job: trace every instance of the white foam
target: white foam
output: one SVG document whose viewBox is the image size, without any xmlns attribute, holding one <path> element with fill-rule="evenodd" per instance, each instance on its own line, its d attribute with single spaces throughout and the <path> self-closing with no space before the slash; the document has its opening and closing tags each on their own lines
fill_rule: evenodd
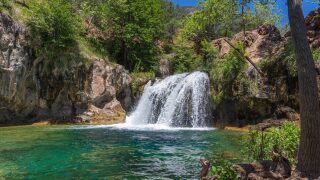
<svg viewBox="0 0 320 180">
<path fill-rule="evenodd" d="M 215 128 L 210 128 L 206 127 L 200 128 L 196 128 L 190 127 L 192 128 L 178 127 L 170 127 L 166 125 L 162 124 L 155 124 L 137 125 L 133 125 L 125 123 L 121 123 L 123 124 L 105 125 L 93 125 L 73 126 L 69 128 L 71 129 L 99 129 L 103 128 L 108 129 L 122 130 L 137 131 L 211 131 L 217 129 Z"/>
<path fill-rule="evenodd" d="M 141 98 L 136 108 L 126 119 L 127 124 L 142 127 L 149 127 L 149 124 L 157 124 L 157 126 L 151 128 L 158 129 L 160 126 L 161 130 L 167 126 L 161 126 L 164 125 L 178 127 L 184 127 L 186 126 L 201 129 L 204 127 L 210 126 L 212 120 L 210 94 L 210 86 L 208 74 L 201 72 L 192 72 L 194 73 L 187 74 L 187 73 L 170 76 L 162 80 L 157 80 L 153 83 L 150 81 L 145 87 Z"/>
</svg>

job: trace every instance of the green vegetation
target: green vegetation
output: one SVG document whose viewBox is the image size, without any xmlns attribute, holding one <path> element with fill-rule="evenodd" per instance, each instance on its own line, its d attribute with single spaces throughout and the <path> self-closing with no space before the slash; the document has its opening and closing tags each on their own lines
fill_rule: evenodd
<svg viewBox="0 0 320 180">
<path fill-rule="evenodd" d="M 194 14 L 186 19 L 182 29 L 182 36 L 185 38 L 194 42 L 197 50 L 201 47 L 201 42 L 204 40 L 210 40 L 215 39 L 221 37 L 230 37 L 236 33 L 240 32 L 242 30 L 250 30 L 254 29 L 263 24 L 278 24 L 280 21 L 280 17 L 272 12 L 276 11 L 275 5 L 271 2 L 266 3 L 266 2 L 255 1 L 251 2 L 254 6 L 253 11 L 248 8 L 248 1 L 226 0 L 206 0 L 204 1 L 200 1 L 198 8 L 199 10 L 194 12 Z M 244 10 L 240 12 L 240 6 L 245 6 L 241 8 Z"/>
<path fill-rule="evenodd" d="M 267 72 L 267 74 L 273 76 L 279 74 L 284 74 L 280 71 L 287 71 L 285 74 L 288 74 L 290 78 L 296 78 L 297 76 L 297 68 L 296 63 L 294 49 L 293 44 L 290 40 L 290 42 L 284 45 L 284 47 L 277 56 L 273 57 L 270 57 L 262 61 L 261 62 L 260 66 L 264 72 Z"/>
<path fill-rule="evenodd" d="M 245 97 L 250 94 L 254 94 L 256 89 L 255 82 L 251 82 L 246 78 L 245 74 L 248 64 L 244 57 L 237 52 L 236 50 L 232 49 L 225 57 L 224 59 L 218 60 L 214 63 L 213 67 L 210 73 L 210 77 L 212 82 L 212 86 L 211 90 L 212 90 L 213 99 L 218 105 L 222 100 L 231 99 L 229 98 L 237 99 L 235 98 Z M 241 50 L 244 54 L 244 46 L 241 44 L 237 44 L 237 48 Z"/>
<path fill-rule="evenodd" d="M 26 8 L 8 0 L 0 0 L 0 10 L 14 8 L 22 9 L 23 19 L 30 28 L 32 35 L 37 57 L 45 59 L 44 63 L 45 71 L 54 71 L 58 69 L 66 69 L 77 64 L 82 64 L 84 59 L 92 59 L 97 58 L 121 64 L 132 72 L 157 72 L 160 58 L 167 54 L 174 54 L 170 60 L 173 65 L 173 72 L 181 72 L 199 70 L 210 72 L 213 67 L 213 61 L 217 59 L 216 52 L 210 43 L 212 39 L 223 36 L 230 36 L 242 29 L 242 23 L 248 24 L 246 29 L 254 28 L 264 23 L 277 23 L 278 17 L 271 14 L 275 7 L 254 0 L 255 14 L 247 8 L 242 15 L 238 10 L 242 2 L 235 0 L 208 0 L 200 1 L 198 7 L 183 7 L 175 6 L 171 0 L 123 0 L 119 1 L 107 0 L 83 0 L 79 1 L 61 0 L 25 0 Z"/>
<path fill-rule="evenodd" d="M 183 72 L 189 72 L 197 70 L 201 70 L 202 64 L 202 60 L 200 56 L 195 53 L 194 49 L 186 46 L 177 46 L 173 48 L 174 53 L 175 52 L 174 56 L 169 59 L 171 63 L 171 65 L 174 70 L 174 72 L 180 73 Z"/>
<path fill-rule="evenodd" d="M 164 19 L 164 12 L 162 8 L 160 0 L 155 1 L 151 0 L 139 0 L 129 1 L 125 0 L 119 1 L 107 0 L 102 2 L 94 1 L 84 1 L 81 5 L 86 22 L 92 28 L 96 29 L 96 31 L 101 33 L 101 36 L 109 41 L 108 43 L 97 43 L 100 45 L 104 45 L 106 49 L 110 52 L 110 56 L 119 63 L 125 65 L 126 68 L 132 71 L 148 71 L 154 69 L 157 61 L 156 59 L 159 52 L 155 44 L 156 41 L 160 39 L 164 29 L 163 25 Z"/>
<path fill-rule="evenodd" d="M 136 93 L 140 92 L 144 89 L 140 89 L 150 80 L 155 79 L 155 77 L 156 77 L 154 72 L 133 72 L 135 73 L 130 73 L 130 75 L 132 78 L 131 89 L 133 94 L 136 95 Z"/>
<path fill-rule="evenodd" d="M 201 1 L 198 8 L 202 11 L 197 11 L 191 16 L 187 18 L 181 33 L 184 37 L 197 43 L 201 43 L 202 40 L 216 38 L 224 34 L 229 31 L 232 31 L 232 25 L 234 16 L 238 13 L 238 6 L 235 0 L 209 0 L 205 1 Z M 229 12 L 231 13 L 224 13 Z"/>
<path fill-rule="evenodd" d="M 11 9 L 11 7 L 10 0 L 1 0 L 0 3 L 0 12 L 4 12 L 3 11 Z"/>
<path fill-rule="evenodd" d="M 276 127 L 270 128 L 263 132 L 256 130 L 251 130 L 249 134 L 243 141 L 243 145 L 245 148 L 244 152 L 247 156 L 249 160 L 263 160 L 272 159 L 272 151 L 275 146 L 283 156 L 287 158 L 290 162 L 292 164 L 296 163 L 296 160 L 299 142 L 300 136 L 300 129 L 292 122 L 285 122 L 282 126 L 278 128 Z"/>
<path fill-rule="evenodd" d="M 220 180 L 226 180 L 237 179 L 238 175 L 235 171 L 233 167 L 233 164 L 227 161 L 223 161 L 220 165 L 213 165 L 210 172 L 210 175 L 214 175 L 219 177 L 217 178 Z"/>
<path fill-rule="evenodd" d="M 266 3 L 266 1 L 259 1 L 255 0 L 254 3 L 253 11 L 250 10 L 250 9 L 245 12 L 243 16 L 246 27 L 247 30 L 251 30 L 256 28 L 260 25 L 265 24 L 269 24 L 278 25 L 280 22 L 280 16 L 279 16 L 282 12 L 278 9 L 276 8 L 276 4 L 277 3 L 271 2 Z"/>
<path fill-rule="evenodd" d="M 316 61 L 320 61 L 320 50 L 318 49 L 316 49 L 312 51 L 313 59 Z"/>
<path fill-rule="evenodd" d="M 51 1 L 29 1 L 28 5 L 30 8 L 26 11 L 27 17 L 27 24 L 31 31 L 33 37 L 32 39 L 34 48 L 35 48 L 37 57 L 42 63 L 42 73 L 48 74 L 53 73 L 56 75 L 67 73 L 70 67 L 74 66 L 81 63 L 81 58 L 77 44 L 81 31 L 81 22 L 74 12 L 71 3 L 65 0 L 53 0 Z"/>
</svg>

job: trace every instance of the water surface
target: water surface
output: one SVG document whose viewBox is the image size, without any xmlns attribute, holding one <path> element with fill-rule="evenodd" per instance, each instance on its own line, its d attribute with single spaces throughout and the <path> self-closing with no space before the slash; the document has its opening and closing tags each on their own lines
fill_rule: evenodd
<svg viewBox="0 0 320 180">
<path fill-rule="evenodd" d="M 69 179 L 73 178 L 90 179 L 196 179 L 201 168 L 198 162 L 201 157 L 210 157 L 216 159 L 227 159 L 232 161 L 236 161 L 240 160 L 239 152 L 240 148 L 239 141 L 239 133 L 208 129 L 198 129 L 196 130 L 175 128 L 177 129 L 156 128 L 147 126 L 143 127 L 131 128 L 119 126 L 46 126 L 42 127 L 28 126 L 0 128 L 0 178 L 11 179 Z"/>
</svg>

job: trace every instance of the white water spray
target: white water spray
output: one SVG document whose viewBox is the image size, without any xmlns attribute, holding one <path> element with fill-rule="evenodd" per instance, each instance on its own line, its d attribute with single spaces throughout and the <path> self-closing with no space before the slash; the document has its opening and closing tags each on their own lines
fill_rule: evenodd
<svg viewBox="0 0 320 180">
<path fill-rule="evenodd" d="M 210 87 L 208 75 L 202 72 L 196 72 L 188 74 L 187 73 L 170 76 L 163 80 L 149 81 L 147 85 L 145 86 L 143 94 L 134 112 L 126 118 L 126 125 L 148 125 L 152 124 L 160 126 L 179 127 L 190 127 L 197 128 L 210 126 L 210 123 L 212 119 L 210 97 Z"/>
</svg>

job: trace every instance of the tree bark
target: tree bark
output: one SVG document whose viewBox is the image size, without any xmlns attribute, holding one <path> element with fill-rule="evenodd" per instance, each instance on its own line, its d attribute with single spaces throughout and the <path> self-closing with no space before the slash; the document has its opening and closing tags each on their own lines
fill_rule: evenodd
<svg viewBox="0 0 320 180">
<path fill-rule="evenodd" d="M 320 177 L 320 111 L 318 95 L 318 89 L 317 85 L 315 64 L 312 55 L 307 38 L 307 31 L 302 10 L 302 0 L 287 0 L 288 6 L 289 19 L 293 40 L 295 47 L 297 67 L 298 67 L 299 91 L 299 98 L 301 121 L 301 136 L 298 157 L 298 163 L 297 167 L 300 172 L 311 178 Z"/>
</svg>

